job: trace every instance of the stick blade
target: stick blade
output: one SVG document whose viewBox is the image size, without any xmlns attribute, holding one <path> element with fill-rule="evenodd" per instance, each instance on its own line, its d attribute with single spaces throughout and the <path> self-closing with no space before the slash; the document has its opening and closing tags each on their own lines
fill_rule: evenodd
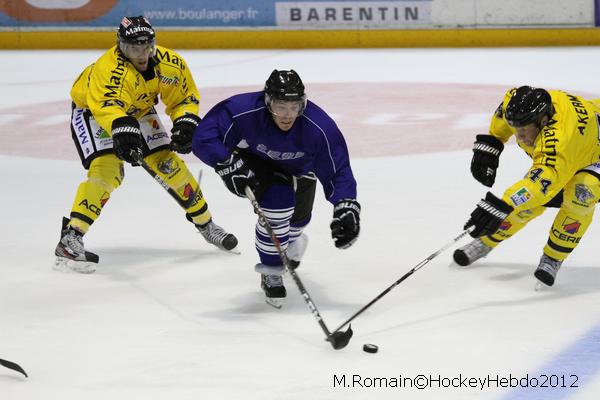
<svg viewBox="0 0 600 400">
<path fill-rule="evenodd" d="M 353 335 L 353 332 L 350 325 L 345 332 L 339 331 L 332 333 L 327 339 L 335 350 L 339 350 L 345 348 L 348 344 Z"/>
<path fill-rule="evenodd" d="M 13 362 L 1 359 L 0 360 L 0 365 L 1 365 L 7 368 L 21 373 L 26 377 L 28 377 L 27 373 L 24 371 L 22 367 L 21 367 L 17 364 Z"/>
</svg>

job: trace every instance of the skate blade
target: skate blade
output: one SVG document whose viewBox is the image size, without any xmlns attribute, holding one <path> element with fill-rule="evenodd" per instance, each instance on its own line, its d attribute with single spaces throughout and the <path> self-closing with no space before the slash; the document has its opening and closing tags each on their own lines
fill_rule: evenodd
<svg viewBox="0 0 600 400">
<path fill-rule="evenodd" d="M 241 255 L 241 252 L 237 249 L 239 248 L 235 247 L 234 248 L 230 250 L 224 249 L 222 249 L 226 252 L 231 253 L 237 255 Z"/>
<path fill-rule="evenodd" d="M 534 291 L 538 292 L 542 292 L 549 288 L 548 286 L 543 283 L 539 281 L 537 281 L 534 288 Z"/>
<path fill-rule="evenodd" d="M 268 298 L 268 296 L 265 300 L 266 303 L 271 306 L 277 309 L 281 309 L 284 303 L 284 298 Z"/>
<path fill-rule="evenodd" d="M 90 274 L 95 272 L 97 264 L 92 262 L 86 261 L 77 261 L 62 257 L 57 257 L 53 266 L 53 270 L 61 272 L 73 272 L 85 274 Z"/>
</svg>

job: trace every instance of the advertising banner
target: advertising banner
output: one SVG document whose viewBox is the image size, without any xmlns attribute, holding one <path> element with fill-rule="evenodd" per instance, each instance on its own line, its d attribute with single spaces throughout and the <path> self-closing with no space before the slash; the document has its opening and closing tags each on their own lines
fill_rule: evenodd
<svg viewBox="0 0 600 400">
<path fill-rule="evenodd" d="M 0 0 L 0 30 L 37 30 L 84 29 L 94 30 L 114 28 L 123 16 L 144 15 L 157 27 L 169 29 L 199 30 L 236 28 L 297 29 L 389 29 L 426 28 L 534 27 L 554 26 L 573 27 L 600 26 L 600 0 L 529 0 L 460 0 L 302 0 L 143 0 Z"/>
</svg>

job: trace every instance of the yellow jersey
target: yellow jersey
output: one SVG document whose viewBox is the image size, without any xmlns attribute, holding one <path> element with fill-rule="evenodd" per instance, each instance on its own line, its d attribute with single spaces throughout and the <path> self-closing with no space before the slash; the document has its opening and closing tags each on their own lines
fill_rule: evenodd
<svg viewBox="0 0 600 400">
<path fill-rule="evenodd" d="M 600 102 L 592 101 L 562 91 L 550 90 L 554 113 L 546 126 L 541 130 L 532 146 L 527 146 L 521 143 L 517 144 L 532 158 L 533 163 L 526 176 L 508 188 L 504 193 L 502 199 L 515 208 L 517 212 L 546 204 L 557 195 L 578 171 L 587 166 L 600 161 L 600 139 L 599 135 L 600 115 Z M 516 89 L 507 91 L 502 102 L 492 119 L 489 131 L 491 135 L 506 143 L 517 131 L 508 124 L 505 118 L 506 107 Z"/>
<path fill-rule="evenodd" d="M 148 113 L 157 102 L 159 95 L 166 108 L 166 112 L 172 120 L 188 113 L 199 115 L 199 93 L 185 61 L 175 51 L 156 45 L 156 55 L 150 59 L 148 70 L 141 73 L 123 55 L 116 45 L 107 51 L 94 63 L 86 67 L 74 83 L 70 95 L 76 107 L 89 109 L 97 122 L 106 132 L 111 132 L 112 122 L 118 117 L 132 116 L 138 119 Z"/>
</svg>

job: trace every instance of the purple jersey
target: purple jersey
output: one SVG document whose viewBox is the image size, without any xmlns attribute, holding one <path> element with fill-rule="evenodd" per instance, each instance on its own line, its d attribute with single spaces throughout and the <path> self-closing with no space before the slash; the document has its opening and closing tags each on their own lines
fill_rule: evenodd
<svg viewBox="0 0 600 400">
<path fill-rule="evenodd" d="M 356 199 L 356 182 L 351 171 L 347 146 L 341 132 L 330 116 L 309 100 L 303 114 L 297 118 L 290 130 L 285 132 L 278 128 L 265 104 L 263 91 L 236 95 L 217 104 L 209 111 L 196 129 L 193 139 L 193 153 L 205 163 L 213 167 L 229 157 L 234 148 L 238 147 L 255 156 L 273 163 L 283 170 L 295 176 L 305 175 L 314 172 L 322 184 L 326 198 L 333 204 L 344 198 Z"/>
</svg>

